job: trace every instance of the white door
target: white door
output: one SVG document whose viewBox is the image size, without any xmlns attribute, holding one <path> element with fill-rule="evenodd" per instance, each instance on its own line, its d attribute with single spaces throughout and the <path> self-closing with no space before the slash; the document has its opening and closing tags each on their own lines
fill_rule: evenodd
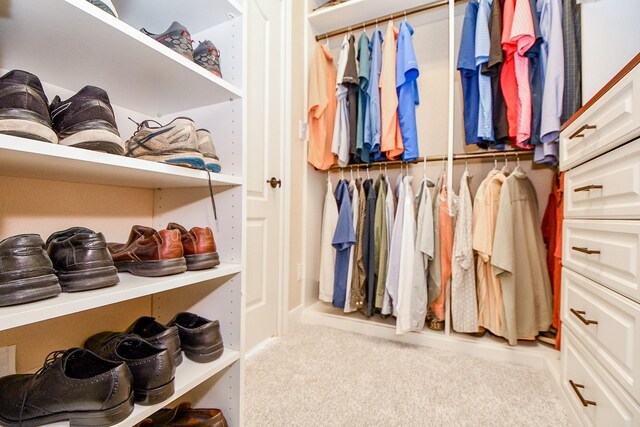
<svg viewBox="0 0 640 427">
<path fill-rule="evenodd" d="M 272 178 L 281 179 L 281 160 L 285 130 L 284 73 L 285 0 L 248 0 L 247 16 L 248 34 L 247 70 L 248 74 L 246 96 L 248 145 L 247 162 L 247 257 L 246 308 L 246 346 L 247 350 L 278 333 L 279 293 L 279 283 L 281 279 L 281 252 L 282 246 L 280 225 L 282 193 L 281 187 L 273 188 L 267 181 Z"/>
</svg>

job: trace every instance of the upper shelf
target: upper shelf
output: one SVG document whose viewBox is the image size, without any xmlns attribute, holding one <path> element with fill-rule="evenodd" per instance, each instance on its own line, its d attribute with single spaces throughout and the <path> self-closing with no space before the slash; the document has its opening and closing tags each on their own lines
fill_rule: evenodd
<svg viewBox="0 0 640 427">
<path fill-rule="evenodd" d="M 308 16 L 309 21 L 316 34 L 322 34 L 352 26 L 356 32 L 358 25 L 366 21 L 371 20 L 388 15 L 398 13 L 398 18 L 401 19 L 403 11 L 433 3 L 439 2 L 441 0 L 398 0 L 390 1 L 368 0 L 349 0 L 349 1 L 330 7 L 322 8 L 312 12 Z"/>
<path fill-rule="evenodd" d="M 105 89 L 114 104 L 152 116 L 158 116 L 241 98 L 241 90 L 142 33 L 137 29 L 97 8 L 85 0 L 40 0 L 18 1 L 0 0 L 0 8 L 3 12 L 0 17 L 0 69 L 22 69 L 35 74 L 48 83 L 76 91 L 89 84 Z M 26 31 L 25 27 L 38 30 Z M 149 7 L 150 12 L 156 9 Z"/>
<path fill-rule="evenodd" d="M 207 187 L 209 181 L 207 172 L 171 165 L 66 146 L 0 134 L 0 176 L 9 176 L 117 186 L 140 188 L 168 188 Z M 212 184 L 217 186 L 242 185 L 242 178 L 228 175 L 211 173 Z"/>
<path fill-rule="evenodd" d="M 184 24 L 192 35 L 236 17 L 242 15 L 242 6 L 233 0 L 189 0 L 188 2 L 171 0 L 113 0 L 114 5 L 121 19 L 136 29 L 145 28 L 149 31 L 154 32 L 164 31 L 174 20 Z"/>
</svg>

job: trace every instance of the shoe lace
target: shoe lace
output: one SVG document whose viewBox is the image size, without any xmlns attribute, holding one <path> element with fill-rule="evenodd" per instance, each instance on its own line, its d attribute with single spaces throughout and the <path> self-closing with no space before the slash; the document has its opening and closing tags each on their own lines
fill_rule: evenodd
<svg viewBox="0 0 640 427">
<path fill-rule="evenodd" d="M 210 196 L 210 197 L 212 204 L 213 211 L 215 222 L 216 230 L 217 232 L 218 226 L 217 228 L 218 224 L 217 212 L 214 195 L 212 181 L 211 175 L 211 171 L 205 168 L 205 169 L 207 173 Z"/>
<path fill-rule="evenodd" d="M 27 386 L 24 391 L 22 398 L 18 422 L 19 426 L 22 426 L 22 420 L 27 399 L 32 387 L 35 380 L 37 378 L 43 373 L 57 362 L 57 360 L 63 357 L 67 354 L 68 350 L 57 350 L 50 353 L 46 356 L 45 361 L 43 365 L 31 378 Z M 63 364 L 63 370 L 65 370 L 66 364 L 66 359 Z"/>
</svg>

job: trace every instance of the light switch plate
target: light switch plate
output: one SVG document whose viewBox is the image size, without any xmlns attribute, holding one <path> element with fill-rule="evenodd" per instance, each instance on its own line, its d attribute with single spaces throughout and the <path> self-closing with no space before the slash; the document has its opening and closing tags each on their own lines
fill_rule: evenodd
<svg viewBox="0 0 640 427">
<path fill-rule="evenodd" d="M 16 345 L 10 346 L 0 347 L 0 377 L 8 375 L 15 374 L 15 365 Z"/>
</svg>

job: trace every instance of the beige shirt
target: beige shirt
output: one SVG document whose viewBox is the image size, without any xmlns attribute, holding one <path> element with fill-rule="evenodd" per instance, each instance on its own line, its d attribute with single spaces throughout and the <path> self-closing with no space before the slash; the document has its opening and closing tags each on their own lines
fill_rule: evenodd
<svg viewBox="0 0 640 427">
<path fill-rule="evenodd" d="M 531 338 L 548 329 L 552 319 L 552 298 L 550 282 L 546 261 L 546 253 L 539 220 L 537 198 L 534 186 L 521 169 L 516 169 L 503 184 L 495 232 L 493 254 L 491 261 L 501 281 L 506 323 L 507 337 L 510 345 L 517 345 L 517 338 Z"/>
</svg>

